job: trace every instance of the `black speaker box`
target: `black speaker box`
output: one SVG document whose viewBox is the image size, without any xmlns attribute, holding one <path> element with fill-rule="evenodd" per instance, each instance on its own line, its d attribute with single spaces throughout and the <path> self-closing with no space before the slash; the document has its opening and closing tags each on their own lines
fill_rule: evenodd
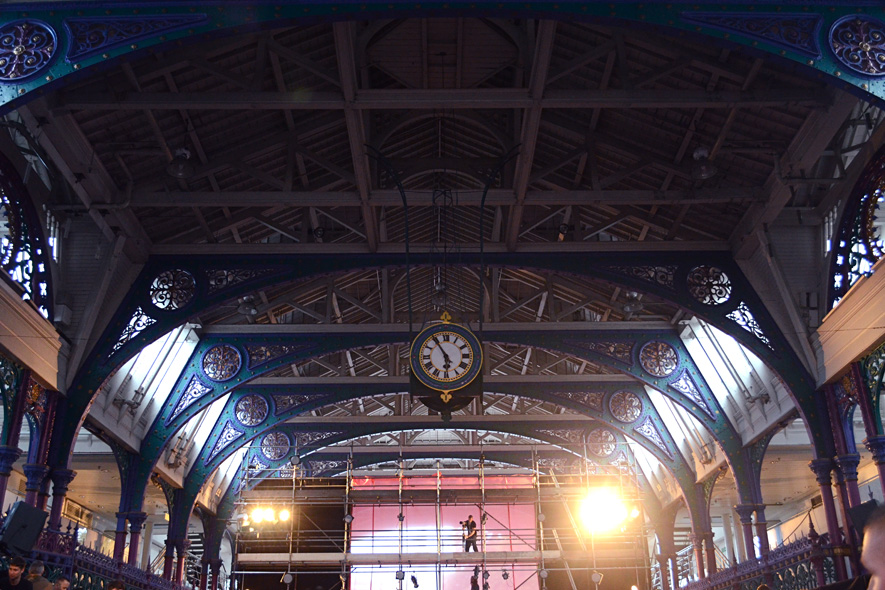
<svg viewBox="0 0 885 590">
<path fill-rule="evenodd" d="M 855 528 L 861 535 L 868 519 L 878 507 L 876 500 L 870 500 L 848 509 L 849 516 Z"/>
<path fill-rule="evenodd" d="M 0 547 L 5 547 L 17 553 L 24 554 L 31 551 L 36 542 L 48 516 L 46 512 L 21 501 L 17 501 L 9 512 L 0 530 Z"/>
</svg>

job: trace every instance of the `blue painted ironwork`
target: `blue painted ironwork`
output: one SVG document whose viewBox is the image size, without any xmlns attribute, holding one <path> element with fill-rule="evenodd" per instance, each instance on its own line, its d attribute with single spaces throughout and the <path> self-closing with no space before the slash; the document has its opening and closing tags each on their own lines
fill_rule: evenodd
<svg viewBox="0 0 885 590">
<path fill-rule="evenodd" d="M 0 28 L 0 82 L 10 83 L 21 82 L 38 75 L 48 67 L 56 53 L 57 47 L 56 31 L 47 23 L 33 19 L 24 19 L 5 23 Z"/>
<path fill-rule="evenodd" d="M 643 369 L 654 377 L 666 377 L 672 374 L 677 368 L 679 364 L 679 357 L 676 351 L 672 346 L 665 342 L 656 341 L 652 341 L 643 345 L 639 353 L 639 362 Z"/>
<path fill-rule="evenodd" d="M 846 15 L 834 22 L 829 31 L 829 46 L 839 62 L 849 69 L 863 76 L 880 76 L 885 75 L 885 23 L 878 19 L 862 14 Z"/>
<path fill-rule="evenodd" d="M 228 381 L 234 377 L 239 371 L 242 365 L 242 358 L 240 352 L 236 347 L 222 343 L 214 346 L 205 352 L 202 358 L 201 363 L 203 373 L 206 377 L 215 382 L 223 382 Z"/>
<path fill-rule="evenodd" d="M 154 306 L 162 310 L 175 310 L 185 307 L 195 296 L 195 280 L 189 271 L 178 269 L 169 269 L 161 272 L 154 279 L 150 288 L 151 301 Z"/>
<path fill-rule="evenodd" d="M 234 406 L 236 419 L 242 424 L 246 426 L 255 426 L 261 423 L 268 416 L 269 410 L 268 404 L 264 397 L 252 394 L 239 399 Z"/>
<path fill-rule="evenodd" d="M 883 189 L 885 189 L 885 148 L 881 148 L 867 165 L 855 186 L 843 209 L 838 231 L 833 240 L 831 259 L 831 279 L 828 302 L 829 308 L 834 307 L 855 283 L 862 277 L 869 276 L 875 263 L 881 258 L 885 249 L 882 236 L 877 233 L 875 223 L 883 198 Z"/>
<path fill-rule="evenodd" d="M 32 301 L 43 316 L 52 321 L 52 293 L 49 250 L 44 239 L 42 225 L 25 186 L 12 163 L 0 153 L 0 267 L 3 271 L 0 275 L 11 284 L 24 300 Z"/>
<path fill-rule="evenodd" d="M 708 12 L 682 12 L 682 19 L 688 22 L 719 29 L 729 34 L 741 34 L 759 41 L 768 42 L 812 58 L 818 58 L 820 54 L 819 36 L 823 18 L 820 14 L 785 12 L 723 12 L 718 13 Z"/>
<path fill-rule="evenodd" d="M 190 14 L 95 17 L 73 17 L 64 19 L 64 25 L 69 37 L 69 45 L 65 59 L 71 63 L 102 53 L 127 44 L 132 44 L 142 40 L 203 23 L 207 20 L 206 14 Z"/>
</svg>

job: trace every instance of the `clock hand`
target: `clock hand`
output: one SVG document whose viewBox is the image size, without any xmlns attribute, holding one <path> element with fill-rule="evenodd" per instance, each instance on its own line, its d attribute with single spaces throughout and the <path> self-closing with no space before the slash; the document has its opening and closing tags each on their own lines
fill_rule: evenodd
<svg viewBox="0 0 885 590">
<path fill-rule="evenodd" d="M 444 366 L 443 364 L 444 369 L 448 370 L 451 366 L 452 364 L 450 359 L 446 352 L 443 349 L 442 352 L 444 359 Z"/>
</svg>

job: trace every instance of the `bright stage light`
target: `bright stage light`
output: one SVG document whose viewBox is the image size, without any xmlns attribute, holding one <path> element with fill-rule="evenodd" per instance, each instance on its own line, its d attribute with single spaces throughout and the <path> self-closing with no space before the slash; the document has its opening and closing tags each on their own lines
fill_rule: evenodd
<svg viewBox="0 0 885 590">
<path fill-rule="evenodd" d="M 630 517 L 633 519 L 638 518 L 640 514 L 638 507 L 633 507 L 630 513 Z"/>
<path fill-rule="evenodd" d="M 276 520 L 274 510 L 271 508 L 265 508 L 264 511 L 264 520 L 268 522 L 273 522 Z"/>
<path fill-rule="evenodd" d="M 595 533 L 605 532 L 618 528 L 628 518 L 628 510 L 615 489 L 603 487 L 591 489 L 581 505 L 580 515 L 588 531 Z"/>
<path fill-rule="evenodd" d="M 280 511 L 279 516 L 280 521 L 288 521 L 290 517 L 291 516 L 289 511 L 285 509 L 284 509 Z"/>
<path fill-rule="evenodd" d="M 264 510 L 261 508 L 257 508 L 253 510 L 251 516 L 251 520 L 255 523 L 261 523 L 264 519 Z"/>
</svg>

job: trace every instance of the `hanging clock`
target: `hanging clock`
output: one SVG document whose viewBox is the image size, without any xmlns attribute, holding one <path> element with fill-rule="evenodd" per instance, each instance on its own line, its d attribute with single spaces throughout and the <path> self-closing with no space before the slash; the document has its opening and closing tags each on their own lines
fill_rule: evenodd
<svg viewBox="0 0 885 590">
<path fill-rule="evenodd" d="M 480 341 L 467 327 L 444 320 L 440 323 L 432 324 L 420 332 L 411 344 L 410 355 L 410 366 L 412 376 L 425 387 L 438 391 L 449 392 L 460 390 L 473 382 L 482 370 L 482 351 Z"/>
</svg>

